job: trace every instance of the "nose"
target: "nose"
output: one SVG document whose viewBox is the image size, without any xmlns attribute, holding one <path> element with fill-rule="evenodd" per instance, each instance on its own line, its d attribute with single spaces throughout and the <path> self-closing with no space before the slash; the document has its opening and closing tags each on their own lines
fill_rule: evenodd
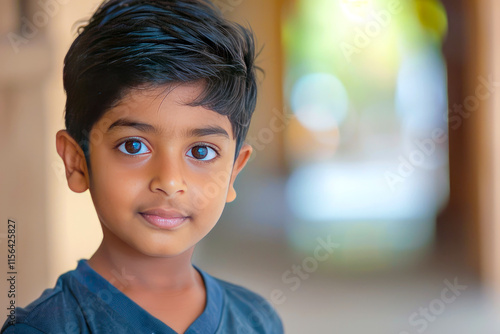
<svg viewBox="0 0 500 334">
<path fill-rule="evenodd" d="M 164 154 L 163 156 L 157 156 L 152 167 L 152 177 L 150 183 L 150 190 L 153 192 L 162 192 L 169 196 L 172 196 L 176 194 L 185 192 L 187 189 L 183 171 L 183 162 L 178 158 L 172 158 L 173 155 Z"/>
</svg>

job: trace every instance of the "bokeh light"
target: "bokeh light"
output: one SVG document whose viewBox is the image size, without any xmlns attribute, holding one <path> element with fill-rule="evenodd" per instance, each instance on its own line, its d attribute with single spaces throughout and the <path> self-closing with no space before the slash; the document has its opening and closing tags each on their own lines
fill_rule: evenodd
<svg viewBox="0 0 500 334">
<path fill-rule="evenodd" d="M 296 115 L 298 120 L 307 128 L 314 131 L 323 131 L 333 129 L 342 123 L 346 116 L 348 108 L 348 98 L 346 90 L 340 80 L 333 75 L 324 73 L 316 73 L 303 76 L 297 81 L 292 91 L 291 100 L 292 109 Z"/>
<path fill-rule="evenodd" d="M 316 235 L 333 234 L 343 242 L 343 254 L 334 267 L 358 268 L 357 260 L 371 258 L 370 268 L 392 264 L 398 256 L 416 259 L 426 253 L 433 241 L 436 218 L 449 196 L 446 122 L 443 117 L 447 110 L 446 71 L 440 47 L 447 28 L 446 14 L 439 0 L 351 0 L 297 0 L 295 10 L 283 24 L 283 41 L 286 52 L 285 95 L 295 116 L 286 131 L 285 146 L 291 174 L 287 187 L 287 203 L 294 216 L 288 227 L 290 242 L 294 248 L 307 251 Z M 431 141 L 434 129 L 442 130 L 442 141 Z"/>
</svg>

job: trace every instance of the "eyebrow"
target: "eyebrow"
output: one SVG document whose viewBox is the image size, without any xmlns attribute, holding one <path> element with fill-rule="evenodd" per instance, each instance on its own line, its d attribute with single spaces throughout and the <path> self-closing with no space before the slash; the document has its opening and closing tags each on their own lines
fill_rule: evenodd
<svg viewBox="0 0 500 334">
<path fill-rule="evenodd" d="M 219 126 L 215 125 L 213 125 L 200 128 L 194 128 L 183 131 L 182 135 L 185 137 L 198 137 L 214 135 L 226 137 L 227 139 L 231 139 L 230 138 L 226 130 Z M 116 121 L 110 125 L 107 131 L 108 132 L 114 128 L 121 127 L 131 127 L 136 129 L 142 132 L 158 134 L 161 132 L 150 124 L 138 122 L 124 118 L 121 118 Z"/>
<path fill-rule="evenodd" d="M 218 126 L 206 126 L 208 127 L 200 128 L 195 128 L 184 131 L 184 137 L 200 137 L 213 135 L 226 137 L 227 139 L 231 139 L 230 138 L 227 132 L 222 128 Z"/>
<path fill-rule="evenodd" d="M 124 127 L 131 127 L 136 129 L 142 132 L 153 133 L 158 133 L 158 131 L 151 125 L 144 123 L 137 122 L 122 118 L 120 118 L 109 126 L 107 132 L 110 132 L 113 128 Z"/>
</svg>

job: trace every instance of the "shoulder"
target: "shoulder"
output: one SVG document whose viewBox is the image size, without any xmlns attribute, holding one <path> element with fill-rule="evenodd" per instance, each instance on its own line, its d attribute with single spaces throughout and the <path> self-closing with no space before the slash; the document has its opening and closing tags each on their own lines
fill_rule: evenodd
<svg viewBox="0 0 500 334">
<path fill-rule="evenodd" d="M 262 296 L 240 285 L 228 282 L 217 278 L 213 278 L 223 290 L 224 300 L 223 316 L 233 318 L 241 326 L 248 326 L 260 333 L 271 333 L 276 334 L 283 333 L 283 326 L 279 315 L 272 305 Z"/>
<path fill-rule="evenodd" d="M 5 321 L 0 333 L 66 333 L 68 329 L 78 326 L 81 317 L 78 311 L 78 304 L 69 288 L 71 278 L 67 272 L 58 278 L 54 288 L 47 289 L 35 300 L 25 307 L 17 307 L 10 318 Z"/>
</svg>

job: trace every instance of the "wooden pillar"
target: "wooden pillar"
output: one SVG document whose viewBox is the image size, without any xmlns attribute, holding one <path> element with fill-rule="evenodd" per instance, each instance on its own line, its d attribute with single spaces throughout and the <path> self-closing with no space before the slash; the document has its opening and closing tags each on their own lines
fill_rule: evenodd
<svg viewBox="0 0 500 334">
<path fill-rule="evenodd" d="M 476 49 L 470 49 L 475 55 L 470 65 L 475 71 L 471 73 L 471 76 L 479 75 L 491 83 L 491 97 L 482 101 L 475 124 L 477 168 L 477 175 L 479 191 L 479 204 L 477 210 L 477 217 L 480 245 L 480 260 L 481 274 L 484 284 L 496 292 L 499 305 L 500 303 L 500 62 L 500 47 L 497 43 L 500 39 L 500 3 L 496 0 L 480 0 L 474 1 L 470 0 L 468 4 L 471 11 L 477 13 L 474 32 Z M 476 87 L 470 89 L 477 89 L 478 84 L 476 79 Z"/>
</svg>

